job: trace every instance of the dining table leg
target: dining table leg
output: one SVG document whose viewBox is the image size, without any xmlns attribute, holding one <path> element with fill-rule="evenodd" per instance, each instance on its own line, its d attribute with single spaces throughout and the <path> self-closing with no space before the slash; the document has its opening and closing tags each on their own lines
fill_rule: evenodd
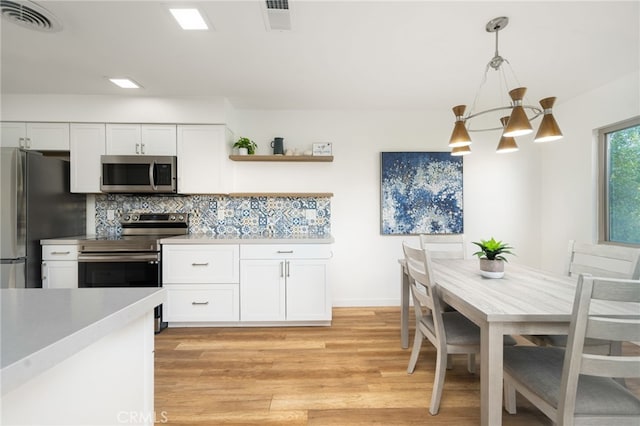
<svg viewBox="0 0 640 426">
<path fill-rule="evenodd" d="M 405 265 L 401 263 L 400 266 L 401 279 L 400 277 L 401 287 L 401 348 L 409 348 L 409 295 L 410 291 L 408 271 L 406 270 Z"/>
<path fill-rule="evenodd" d="M 481 375 L 480 379 L 481 385 L 481 426 L 500 426 L 502 423 L 502 400 L 503 372 L 503 328 L 501 323 L 487 322 L 481 326 Z"/>
</svg>

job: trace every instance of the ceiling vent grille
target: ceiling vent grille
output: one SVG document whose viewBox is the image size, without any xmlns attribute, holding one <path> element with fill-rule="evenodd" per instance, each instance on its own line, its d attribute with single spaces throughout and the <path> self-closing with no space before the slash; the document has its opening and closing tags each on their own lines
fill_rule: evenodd
<svg viewBox="0 0 640 426">
<path fill-rule="evenodd" d="M 263 4 L 263 15 L 266 27 L 268 31 L 273 30 L 291 30 L 291 20 L 288 0 L 266 0 Z"/>
<path fill-rule="evenodd" d="M 16 1 L 0 0 L 0 12 L 3 18 L 9 21 L 26 28 L 46 32 L 56 32 L 62 30 L 62 26 L 54 15 L 44 8 L 33 2 L 29 1 Z"/>
</svg>

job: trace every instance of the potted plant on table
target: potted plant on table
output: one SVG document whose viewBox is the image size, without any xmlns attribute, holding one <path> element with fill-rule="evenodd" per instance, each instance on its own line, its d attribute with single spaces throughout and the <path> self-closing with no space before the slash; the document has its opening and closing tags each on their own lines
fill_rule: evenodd
<svg viewBox="0 0 640 426">
<path fill-rule="evenodd" d="M 257 148 L 257 144 L 253 141 L 245 137 L 241 137 L 233 146 L 233 148 L 238 148 L 239 155 L 247 155 L 247 154 L 251 155 L 255 154 L 255 149 Z"/>
<path fill-rule="evenodd" d="M 493 237 L 489 240 L 480 240 L 480 242 L 472 242 L 481 249 L 473 254 L 479 257 L 480 261 L 480 267 L 481 275 L 487 278 L 502 278 L 504 275 L 504 264 L 507 260 L 504 256 L 504 254 L 513 254 L 510 250 L 514 248 L 501 241 L 496 241 Z"/>
</svg>

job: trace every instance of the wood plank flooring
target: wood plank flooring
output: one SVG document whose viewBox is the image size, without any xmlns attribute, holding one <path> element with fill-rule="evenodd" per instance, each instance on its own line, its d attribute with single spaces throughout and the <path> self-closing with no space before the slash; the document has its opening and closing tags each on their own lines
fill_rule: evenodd
<svg viewBox="0 0 640 426">
<path fill-rule="evenodd" d="M 425 341 L 415 372 L 411 375 L 405 373 L 411 349 L 400 348 L 399 308 L 334 308 L 333 326 L 328 327 L 246 328 L 170 328 L 156 336 L 155 369 L 155 417 L 171 425 L 404 425 L 479 425 L 479 376 L 467 373 L 465 356 L 455 357 L 454 368 L 447 373 L 440 411 L 437 416 L 430 416 L 428 410 L 434 374 L 435 350 Z M 551 425 L 546 417 L 524 400 L 518 399 L 519 415 L 503 415 L 503 425 Z"/>
</svg>

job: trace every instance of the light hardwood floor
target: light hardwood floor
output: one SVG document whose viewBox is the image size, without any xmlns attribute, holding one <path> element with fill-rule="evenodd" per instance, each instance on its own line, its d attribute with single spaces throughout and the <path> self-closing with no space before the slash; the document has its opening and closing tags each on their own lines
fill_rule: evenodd
<svg viewBox="0 0 640 426">
<path fill-rule="evenodd" d="M 435 350 L 425 341 L 415 372 L 411 375 L 405 373 L 411 350 L 400 348 L 399 308 L 334 308 L 333 326 L 328 327 L 246 328 L 170 328 L 156 336 L 155 371 L 155 407 L 156 419 L 171 425 L 417 425 L 479 425 L 479 376 L 467 372 L 465 355 L 455 358 L 453 370 L 448 370 L 439 414 L 431 417 L 428 412 L 435 364 Z M 548 419 L 524 400 L 518 399 L 518 415 L 503 414 L 503 425 L 551 425 Z M 637 393 L 640 388 L 633 382 L 632 386 Z"/>
</svg>

